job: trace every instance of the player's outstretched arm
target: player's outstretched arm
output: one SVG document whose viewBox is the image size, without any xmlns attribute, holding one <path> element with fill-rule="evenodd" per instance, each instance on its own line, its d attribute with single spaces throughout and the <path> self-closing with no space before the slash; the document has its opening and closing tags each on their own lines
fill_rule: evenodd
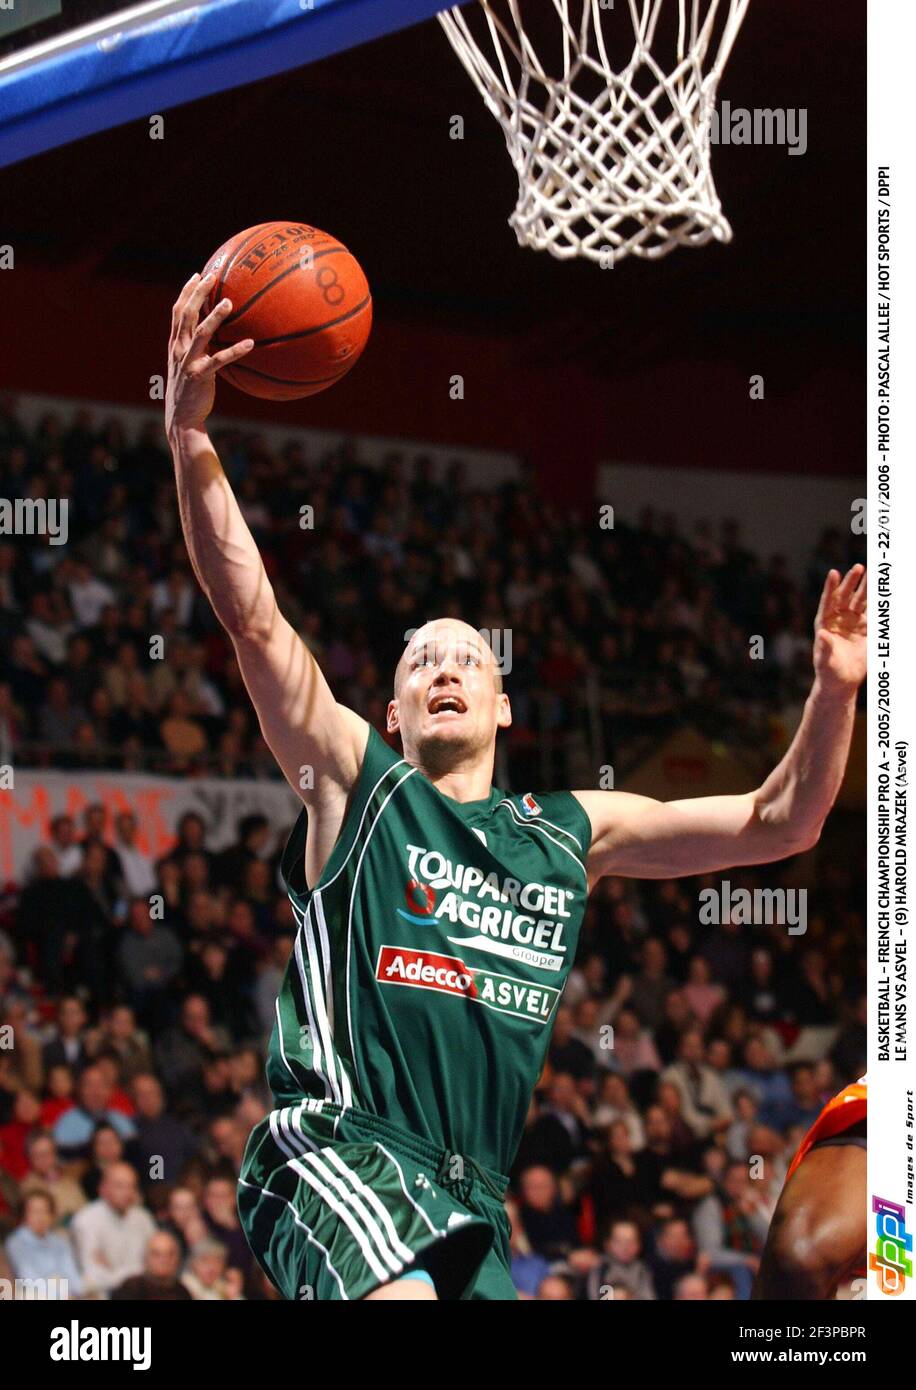
<svg viewBox="0 0 916 1390">
<path fill-rule="evenodd" d="M 195 275 L 184 287 L 173 308 L 166 399 L 166 429 L 174 460 L 181 522 L 192 567 L 219 620 L 232 641 L 263 734 L 289 783 L 306 804 L 340 792 L 347 794 L 356 781 L 369 729 L 355 713 L 338 705 L 313 656 L 280 611 L 260 555 L 205 427 L 214 402 L 216 372 L 250 352 L 253 342 L 248 339 L 211 356 L 207 351 L 212 335 L 232 308 L 225 300 L 199 323 L 199 314 L 213 281 Z"/>
<path fill-rule="evenodd" d="M 843 578 L 834 570 L 827 577 L 815 622 L 814 660 L 815 678 L 799 728 L 785 756 L 758 790 L 742 795 L 701 798 L 664 803 L 626 793 L 587 791 L 575 793 L 593 824 L 588 873 L 593 881 L 603 875 L 666 878 L 777 860 L 808 849 L 816 842 L 842 782 L 853 729 L 857 692 L 866 672 L 866 578 L 864 568 L 857 564 Z"/>
</svg>

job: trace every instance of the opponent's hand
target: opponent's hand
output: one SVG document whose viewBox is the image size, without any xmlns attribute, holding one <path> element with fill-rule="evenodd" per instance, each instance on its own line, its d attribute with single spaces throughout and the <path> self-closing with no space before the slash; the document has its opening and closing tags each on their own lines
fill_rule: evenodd
<svg viewBox="0 0 916 1390">
<path fill-rule="evenodd" d="M 816 674 L 822 683 L 834 687 L 855 689 L 865 678 L 867 659 L 867 576 L 864 566 L 855 564 L 843 578 L 836 569 L 830 571 L 826 580 L 815 620 L 814 665 Z"/>
<path fill-rule="evenodd" d="M 216 374 L 220 369 L 237 361 L 251 351 L 255 341 L 247 338 L 212 355 L 207 351 L 211 338 L 232 309 L 231 301 L 224 299 L 199 323 L 199 314 L 216 277 L 195 275 L 185 285 L 173 307 L 169 345 L 168 375 L 165 404 L 165 423 L 167 436 L 177 429 L 201 428 L 213 407 Z"/>
</svg>

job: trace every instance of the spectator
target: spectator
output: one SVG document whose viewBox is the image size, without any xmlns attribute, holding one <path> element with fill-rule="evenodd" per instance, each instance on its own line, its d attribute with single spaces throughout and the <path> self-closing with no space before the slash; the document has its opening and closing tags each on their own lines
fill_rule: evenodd
<svg viewBox="0 0 916 1390">
<path fill-rule="evenodd" d="M 695 1272 L 696 1250 L 687 1221 L 680 1218 L 670 1218 L 662 1223 L 647 1258 L 647 1262 L 658 1298 L 667 1301 L 674 1299 L 676 1287 L 685 1276 L 692 1276 Z M 695 1297 L 696 1285 L 690 1295 Z M 705 1284 L 701 1296 L 705 1299 Z"/>
<path fill-rule="evenodd" d="M 115 818 L 116 834 L 114 849 L 120 863 L 121 871 L 126 890 L 132 897 L 148 899 L 156 889 L 156 877 L 151 856 L 137 847 L 137 819 L 131 812 L 122 812 Z"/>
<path fill-rule="evenodd" d="M 228 1036 L 222 1029 L 212 1027 L 208 1002 L 199 995 L 188 995 L 182 1004 L 180 1021 L 161 1034 L 155 1048 L 157 1067 L 168 1091 L 185 1109 L 192 1109 L 201 1102 L 204 1087 L 203 1078 L 205 1064 L 221 1049 L 227 1049 L 229 1042 Z"/>
<path fill-rule="evenodd" d="M 713 983 L 708 961 L 703 956 L 695 956 L 690 963 L 687 982 L 683 988 L 684 997 L 691 1011 L 700 1024 L 705 1027 L 714 1013 L 725 1000 L 725 992 L 721 985 Z"/>
<path fill-rule="evenodd" d="M 662 1081 L 671 1083 L 680 1095 L 684 1120 L 696 1138 L 704 1139 L 727 1128 L 732 1119 L 732 1113 L 724 1087 L 718 1075 L 703 1061 L 703 1034 L 699 1029 L 691 1028 L 683 1034 L 678 1052 L 678 1060 L 663 1072 Z"/>
<path fill-rule="evenodd" d="M 45 1090 L 45 1097 L 42 1102 L 40 1120 L 43 1128 L 51 1130 L 61 1115 L 75 1105 L 75 1093 L 76 1085 L 73 1071 L 67 1064 L 59 1063 L 47 1068 L 47 1082 Z"/>
<path fill-rule="evenodd" d="M 541 1163 L 560 1175 L 585 1156 L 590 1122 L 587 1106 L 577 1092 L 573 1076 L 558 1072 L 550 1086 L 547 1103 L 527 1135 L 526 1156 L 528 1163 Z"/>
<path fill-rule="evenodd" d="M 133 1011 L 128 1005 L 115 1005 L 104 1018 L 100 1033 L 100 1043 L 112 1055 L 118 1059 L 120 1071 L 126 1082 L 130 1082 L 141 1072 L 148 1071 L 153 1063 L 152 1053 L 145 1035 L 137 1027 Z"/>
<path fill-rule="evenodd" d="M 82 1280 L 67 1237 L 53 1229 L 57 1215 L 54 1200 L 47 1191 L 35 1190 L 24 1196 L 21 1223 L 6 1242 L 5 1251 L 15 1278 L 30 1282 L 29 1297 L 43 1297 L 49 1300 L 66 1300 L 72 1297 L 79 1297 L 83 1290 Z"/>
<path fill-rule="evenodd" d="M 595 1060 L 588 1046 L 574 1034 L 575 1020 L 573 1012 L 570 1008 L 561 1005 L 556 1012 L 554 1028 L 548 1053 L 548 1064 L 554 1073 L 565 1073 L 576 1082 L 592 1077 L 595 1070 Z"/>
<path fill-rule="evenodd" d="M 643 1194 L 643 1186 L 640 1179 L 630 1131 L 624 1120 L 620 1119 L 608 1126 L 604 1148 L 595 1160 L 589 1190 L 594 1206 L 596 1226 L 600 1237 L 609 1230 L 614 1219 L 638 1210 Z"/>
<path fill-rule="evenodd" d="M 40 1126 L 41 1107 L 38 1097 L 30 1091 L 21 1090 L 16 1094 L 11 1121 L 0 1127 L 0 1168 L 17 1182 L 24 1178 L 29 1168 L 27 1148 L 29 1138 L 37 1132 Z"/>
<path fill-rule="evenodd" d="M 128 921 L 118 947 L 118 973 L 129 995 L 131 1006 L 142 1023 L 154 1030 L 167 1022 L 171 1009 L 170 987 L 181 971 L 183 955 L 178 938 L 170 928 L 152 917 L 149 902 L 140 896 L 130 901 Z"/>
<path fill-rule="evenodd" d="M 825 1099 L 818 1094 L 815 1068 L 807 1063 L 800 1063 L 793 1068 L 791 1078 L 791 1097 L 782 1099 L 771 1099 L 761 1106 L 760 1118 L 765 1123 L 784 1130 L 794 1125 L 806 1130 L 813 1124 Z"/>
<path fill-rule="evenodd" d="M 673 1297 L 674 1301 L 706 1301 L 709 1296 L 709 1286 L 704 1275 L 698 1272 L 686 1274 L 676 1281 Z"/>
<path fill-rule="evenodd" d="M 179 1186 L 170 1191 L 164 1217 L 162 1221 L 162 1229 L 169 1231 L 180 1244 L 183 1259 L 194 1244 L 207 1237 L 208 1231 L 197 1197 L 191 1189 Z"/>
<path fill-rule="evenodd" d="M 71 1229 L 87 1291 L 108 1296 L 129 1278 L 143 1272 L 147 1244 L 155 1229 L 154 1222 L 148 1212 L 140 1205 L 136 1173 L 128 1164 L 116 1163 L 106 1170 L 101 1183 L 99 1198 L 80 1210 L 72 1220 Z"/>
<path fill-rule="evenodd" d="M 62 1167 L 53 1138 L 46 1130 L 40 1129 L 31 1133 L 26 1142 L 26 1153 L 28 1160 L 28 1168 L 20 1183 L 20 1191 L 23 1197 L 35 1191 L 45 1191 L 53 1200 L 57 1220 L 64 1226 L 86 1203 L 86 1198 L 80 1185 L 73 1176 Z"/>
<path fill-rule="evenodd" d="M 248 865 L 259 860 L 267 848 L 270 840 L 270 823 L 264 815 L 256 813 L 241 817 L 237 825 L 237 841 L 215 857 L 213 869 L 214 887 L 224 887 L 235 893 L 241 892 L 245 870 Z"/>
<path fill-rule="evenodd" d="M 555 1175 L 546 1166 L 532 1166 L 522 1172 L 519 1183 L 520 1197 L 519 1212 L 521 1225 L 533 1251 L 549 1259 L 564 1258 L 576 1243 L 575 1224 L 571 1208 L 563 1199 Z"/>
<path fill-rule="evenodd" d="M 242 1298 L 242 1281 L 239 1271 L 227 1268 L 227 1252 L 225 1246 L 213 1239 L 204 1239 L 196 1243 L 190 1250 L 182 1282 L 194 1301 L 236 1301 Z"/>
<path fill-rule="evenodd" d="M 83 1072 L 78 1083 L 78 1104 L 62 1114 L 54 1127 L 53 1136 L 60 1153 L 67 1160 L 89 1158 L 94 1134 L 100 1124 L 110 1125 L 123 1140 L 133 1139 L 135 1132 L 134 1125 L 128 1117 L 120 1113 L 111 1106 L 111 1087 L 100 1067 L 92 1064 Z"/>
<path fill-rule="evenodd" d="M 134 1146 L 139 1171 L 148 1180 L 173 1182 L 181 1179 L 186 1167 L 198 1152 L 198 1143 L 186 1124 L 166 1111 L 164 1089 L 154 1073 L 140 1073 L 134 1080 L 132 1089 L 136 1107 L 136 1138 Z"/>
<path fill-rule="evenodd" d="M 549 1261 L 542 1256 L 532 1251 L 530 1243 L 521 1222 L 518 1205 L 514 1198 L 508 1197 L 505 1204 L 510 1227 L 511 1278 L 521 1301 L 530 1300 L 536 1297 L 538 1289 L 550 1270 Z"/>
<path fill-rule="evenodd" d="M 698 1203 L 692 1215 L 692 1226 L 698 1248 L 706 1260 L 708 1268 L 730 1274 L 739 1298 L 749 1300 L 753 1276 L 759 1266 L 759 1258 L 765 1242 L 772 1211 L 760 1198 L 750 1178 L 746 1161 L 728 1163 L 718 1191 L 710 1194 Z"/>
<path fill-rule="evenodd" d="M 189 1301 L 191 1296 L 183 1281 L 178 1277 L 181 1264 L 181 1251 L 179 1243 L 169 1232 L 161 1230 L 149 1234 L 144 1256 L 142 1273 L 129 1276 L 111 1291 L 111 1299 L 118 1301 Z"/>
<path fill-rule="evenodd" d="M 608 1297 L 616 1298 L 619 1288 L 625 1287 L 635 1301 L 654 1301 L 656 1296 L 649 1268 L 641 1258 L 641 1239 L 638 1226 L 632 1221 L 619 1220 L 613 1223 L 604 1247 L 606 1258 L 602 1264 L 591 1271 L 588 1277 L 586 1289 L 588 1299 L 597 1300 Z"/>
<path fill-rule="evenodd" d="M 226 1247 L 231 1265 L 247 1276 L 253 1264 L 253 1257 L 239 1222 L 236 1199 L 236 1183 L 234 1179 L 216 1176 L 209 1179 L 205 1185 L 203 1197 L 203 1219 L 209 1233 Z"/>
<path fill-rule="evenodd" d="M 626 1080 L 620 1075 L 611 1071 L 603 1077 L 595 1109 L 592 1116 L 594 1130 L 606 1129 L 619 1120 L 626 1125 L 632 1150 L 643 1147 L 645 1137 L 641 1116 L 628 1090 Z"/>
<path fill-rule="evenodd" d="M 60 814 L 53 818 L 49 826 L 50 840 L 50 847 L 54 852 L 56 858 L 57 870 L 61 878 L 69 878 L 77 871 L 82 859 L 82 847 L 77 843 L 75 823 L 70 815 Z"/>
<path fill-rule="evenodd" d="M 100 1124 L 93 1135 L 88 1165 L 83 1171 L 80 1182 L 87 1201 L 93 1201 L 98 1197 L 106 1171 L 117 1164 L 123 1163 L 125 1156 L 125 1144 L 118 1132 L 109 1124 Z"/>
<path fill-rule="evenodd" d="M 573 1285 L 571 1279 L 564 1275 L 551 1273 L 547 1275 L 542 1281 L 537 1293 L 537 1300 L 542 1301 L 570 1301 L 574 1299 Z"/>
<path fill-rule="evenodd" d="M 643 947 L 641 957 L 641 968 L 634 978 L 629 1003 L 642 1023 L 649 1028 L 654 1028 L 663 1020 L 666 997 L 675 987 L 675 981 L 666 973 L 667 955 L 663 942 L 655 938 L 648 938 Z"/>
<path fill-rule="evenodd" d="M 46 1045 L 43 1054 L 43 1065 L 46 1072 L 59 1065 L 66 1065 L 73 1073 L 80 1072 L 88 1060 L 85 1037 L 86 1015 L 82 1002 L 75 996 L 65 995 L 60 999 L 57 1010 L 56 1037 Z"/>
<path fill-rule="evenodd" d="M 632 1078 L 643 1072 L 657 1072 L 661 1070 L 661 1062 L 649 1030 L 640 1026 L 639 1020 L 634 1010 L 628 1008 L 620 1010 L 614 1025 L 612 1057 L 612 1065 L 626 1078 Z"/>
</svg>

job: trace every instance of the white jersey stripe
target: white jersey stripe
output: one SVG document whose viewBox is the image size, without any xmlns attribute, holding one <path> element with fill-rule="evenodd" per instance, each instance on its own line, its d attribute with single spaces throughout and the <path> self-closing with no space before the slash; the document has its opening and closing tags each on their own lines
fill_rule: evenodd
<svg viewBox="0 0 916 1390">
<path fill-rule="evenodd" d="M 323 992 L 323 975 L 314 926 L 313 905 L 311 902 L 305 915 L 304 932 L 309 964 L 309 977 L 315 1014 L 323 1043 L 326 1062 L 326 1069 L 334 1101 L 342 1105 L 343 1101 L 342 1089 L 338 1076 L 338 1068 L 339 1062 L 335 1054 L 325 996 Z"/>
<path fill-rule="evenodd" d="M 277 1022 L 277 1034 L 280 1053 L 283 1062 L 298 1087 L 301 1083 L 294 1073 L 286 1054 L 283 1038 L 283 1029 L 280 1011 L 280 995 L 278 994 L 275 1000 L 275 1011 Z"/>
<path fill-rule="evenodd" d="M 293 904 L 294 916 L 298 925 L 294 948 L 294 955 L 297 966 L 301 988 L 308 1018 L 309 1036 L 312 1047 L 312 1069 L 323 1083 L 326 1098 L 337 1098 L 327 1075 L 322 1068 L 321 1040 L 312 1006 L 309 976 L 303 957 L 302 944 L 304 933 L 304 918 L 297 907 Z"/>
<path fill-rule="evenodd" d="M 376 1140 L 375 1145 L 395 1167 L 397 1171 L 400 1185 L 405 1197 L 411 1204 L 426 1223 L 431 1233 L 438 1236 L 442 1236 L 446 1234 L 444 1230 L 436 1227 L 429 1215 L 408 1190 L 401 1166 L 396 1159 L 383 1144 Z"/>
<path fill-rule="evenodd" d="M 358 843 L 362 827 L 370 808 L 376 792 L 381 784 L 390 773 L 405 764 L 405 760 L 401 759 L 386 769 L 377 780 L 368 796 L 351 846 L 341 865 L 332 878 L 325 883 L 319 883 L 320 888 L 323 892 L 332 885 L 343 871 L 350 859 Z M 411 772 L 417 770 L 411 768 Z"/>
<path fill-rule="evenodd" d="M 377 812 L 368 832 L 359 857 L 353 879 L 347 921 L 346 991 L 347 999 L 351 998 L 350 981 L 353 913 L 356 890 L 363 861 L 376 826 L 394 794 L 406 779 L 414 775 L 418 769 L 408 766 L 408 771 L 402 775 L 388 793 Z M 351 1054 L 358 1081 L 358 1066 L 352 1026 L 352 1010 L 348 1010 L 348 1025 Z"/>
<path fill-rule="evenodd" d="M 565 845 L 548 832 L 536 819 L 526 819 L 519 814 L 513 804 L 506 799 L 497 804 L 497 808 L 506 807 L 515 821 L 520 825 L 537 830 L 564 852 L 578 865 L 587 881 L 587 871 L 582 860 Z"/>
<path fill-rule="evenodd" d="M 348 1228 L 359 1246 L 373 1274 L 384 1282 L 390 1281 L 390 1273 L 379 1260 L 362 1230 L 350 1212 L 319 1179 L 317 1175 L 307 1169 L 300 1159 L 290 1159 L 287 1165 L 315 1191 Z"/>
<path fill-rule="evenodd" d="M 343 1281 L 331 1262 L 329 1254 L 325 1246 L 317 1239 L 291 1203 L 280 1194 L 275 1193 L 266 1188 L 261 1188 L 242 1178 L 238 1179 L 240 1185 L 258 1192 L 267 1197 L 285 1203 L 292 1213 L 295 1223 L 303 1229 L 308 1240 L 317 1247 L 323 1256 L 329 1272 L 336 1281 L 340 1290 L 342 1299 L 349 1301 Z"/>
<path fill-rule="evenodd" d="M 285 1107 L 278 1111 L 279 1123 L 284 1135 L 291 1145 L 287 1157 L 293 1157 L 298 1152 L 303 1152 L 307 1149 L 316 1149 L 320 1146 L 301 1132 L 301 1111 L 304 1104 L 304 1100 L 295 1107 Z"/>
<path fill-rule="evenodd" d="M 350 1205 L 362 1220 L 367 1233 L 374 1241 L 379 1253 L 394 1273 L 399 1273 L 403 1267 L 403 1261 L 394 1252 L 388 1242 L 384 1233 L 364 1203 L 360 1193 L 347 1185 L 343 1179 L 333 1172 L 326 1162 L 327 1156 L 323 1151 L 306 1155 L 305 1161 L 316 1170 L 326 1183 L 330 1184 Z M 408 1250 L 408 1263 L 413 1257 Z"/>
<path fill-rule="evenodd" d="M 414 1258 L 413 1253 L 400 1238 L 391 1216 L 376 1192 L 359 1178 L 358 1174 L 342 1161 L 339 1155 L 334 1149 L 328 1147 L 321 1150 L 322 1156 L 327 1159 L 369 1204 L 374 1210 L 383 1224 L 392 1248 L 405 1262 L 410 1263 Z"/>
<path fill-rule="evenodd" d="M 325 965 L 323 1001 L 327 1011 L 329 1033 L 333 1045 L 334 1025 L 333 989 L 331 979 L 331 952 L 323 901 L 322 892 L 316 889 L 310 906 L 314 908 Z M 349 1077 L 343 1061 L 338 1055 L 337 1061 L 339 1070 L 342 1095 L 342 1106 L 349 1109 L 353 1104 L 353 1095 Z"/>
<path fill-rule="evenodd" d="M 277 1146 L 286 1154 L 287 1158 L 291 1158 L 295 1156 L 295 1152 L 286 1141 L 280 1131 L 280 1123 L 279 1112 L 273 1110 L 269 1117 L 269 1123 L 273 1139 Z"/>
<path fill-rule="evenodd" d="M 536 817 L 523 817 L 520 823 L 546 825 L 569 838 L 577 847 L 582 855 L 583 846 L 576 836 L 564 827 L 546 819 L 542 814 Z M 496 806 L 508 806 L 517 813 L 517 808 L 510 798 L 504 798 Z"/>
</svg>

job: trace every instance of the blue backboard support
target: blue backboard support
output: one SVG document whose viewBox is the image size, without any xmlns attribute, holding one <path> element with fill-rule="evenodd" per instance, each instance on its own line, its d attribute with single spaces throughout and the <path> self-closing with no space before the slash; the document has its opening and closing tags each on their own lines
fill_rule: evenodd
<svg viewBox="0 0 916 1390">
<path fill-rule="evenodd" d="M 424 20 L 443 8 L 449 0 L 213 0 L 198 6 L 151 2 L 111 16 L 109 21 L 33 47 L 0 62 L 0 168 L 115 125 L 156 114 L 176 105 L 305 65 Z"/>
</svg>

